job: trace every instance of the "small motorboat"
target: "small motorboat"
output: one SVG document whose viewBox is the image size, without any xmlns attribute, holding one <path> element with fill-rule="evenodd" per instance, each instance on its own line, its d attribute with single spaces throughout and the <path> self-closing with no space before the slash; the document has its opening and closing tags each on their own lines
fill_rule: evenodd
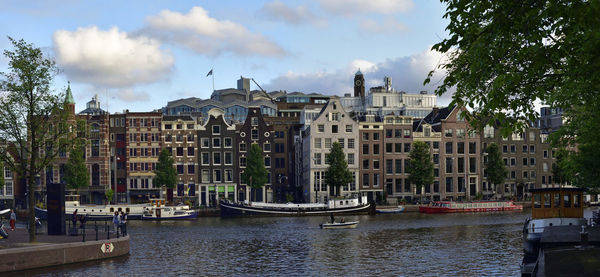
<svg viewBox="0 0 600 277">
<path fill-rule="evenodd" d="M 320 228 L 323 229 L 339 229 L 356 228 L 359 222 L 360 221 L 350 221 L 348 222 L 338 222 L 328 223 L 328 222 L 320 224 Z"/>
<path fill-rule="evenodd" d="M 404 206 L 399 205 L 401 206 L 399 206 L 392 208 L 378 208 L 376 209 L 376 213 L 384 214 L 399 213 L 403 212 L 405 208 L 404 207 Z"/>
<path fill-rule="evenodd" d="M 145 211 L 141 218 L 144 220 L 165 220 L 188 219 L 193 219 L 197 218 L 198 214 L 196 211 L 187 209 L 186 208 L 182 208 L 178 206 L 163 206 L 161 207 L 153 207 Z"/>
</svg>

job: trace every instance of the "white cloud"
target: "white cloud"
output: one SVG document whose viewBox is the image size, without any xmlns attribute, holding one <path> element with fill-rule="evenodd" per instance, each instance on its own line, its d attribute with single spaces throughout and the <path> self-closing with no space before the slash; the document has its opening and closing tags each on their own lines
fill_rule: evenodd
<svg viewBox="0 0 600 277">
<path fill-rule="evenodd" d="M 384 22 L 379 22 L 375 20 L 369 19 L 362 20 L 359 25 L 360 29 L 366 33 L 371 34 L 375 33 L 376 34 L 383 34 L 390 33 L 405 32 L 409 28 L 405 25 L 392 18 L 388 18 L 382 21 Z"/>
<path fill-rule="evenodd" d="M 351 62 L 345 67 L 332 72 L 300 73 L 289 72 L 272 80 L 263 87 L 269 90 L 301 91 L 307 93 L 316 92 L 326 94 L 330 94 L 343 95 L 347 93 L 353 94 L 353 82 L 354 74 L 359 68 L 365 77 L 368 91 L 369 86 L 378 86 L 383 85 L 383 77 L 388 76 L 393 78 L 393 89 L 414 93 L 426 90 L 431 94 L 444 76 L 444 72 L 438 70 L 431 79 L 431 83 L 423 87 L 423 82 L 430 70 L 434 69 L 443 57 L 441 53 L 427 50 L 410 56 L 400 57 L 393 59 L 389 59 L 378 63 L 362 60 L 355 60 Z M 438 105 L 442 106 L 447 105 L 450 101 L 453 90 L 438 99 Z"/>
<path fill-rule="evenodd" d="M 207 11 L 201 7 L 194 7 L 186 14 L 165 10 L 161 11 L 158 15 L 148 17 L 146 20 L 148 27 L 141 32 L 156 37 L 162 40 L 177 43 L 189 48 L 198 53 L 210 55 L 217 55 L 223 52 L 231 52 L 242 56 L 251 55 L 269 56 L 278 57 L 286 54 L 282 48 L 260 34 L 252 33 L 242 25 L 228 20 L 220 20 L 210 17 Z"/>
<path fill-rule="evenodd" d="M 117 98 L 125 102 L 146 102 L 150 100 L 150 95 L 146 92 L 135 91 L 132 89 L 123 89 L 115 93 L 117 97 Z"/>
<path fill-rule="evenodd" d="M 257 15 L 273 21 L 281 21 L 287 24 L 295 25 L 306 24 L 311 24 L 317 26 L 324 26 L 328 23 L 324 19 L 313 14 L 307 7 L 303 6 L 290 7 L 283 3 L 277 0 L 271 2 L 265 3 L 263 7 L 257 12 Z"/>
<path fill-rule="evenodd" d="M 142 83 L 152 83 L 165 78 L 170 71 L 174 63 L 174 59 L 171 54 L 160 49 L 160 45 L 158 41 L 144 37 L 132 37 L 114 27 L 106 31 L 100 30 L 95 26 L 85 28 L 79 28 L 74 32 L 63 30 L 56 31 L 53 36 L 54 50 L 59 67 L 63 68 L 67 76 L 72 80 L 100 86 L 119 87 L 127 87 Z"/>
<path fill-rule="evenodd" d="M 390 14 L 401 12 L 409 12 L 414 6 L 413 0 L 317 0 L 323 9 L 334 14 L 343 15 L 349 15 L 367 13 Z"/>
</svg>

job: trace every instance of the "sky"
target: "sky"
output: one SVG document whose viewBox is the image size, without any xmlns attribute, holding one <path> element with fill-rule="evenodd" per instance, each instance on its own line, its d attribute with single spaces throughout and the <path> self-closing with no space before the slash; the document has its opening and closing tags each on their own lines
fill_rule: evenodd
<svg viewBox="0 0 600 277">
<path fill-rule="evenodd" d="M 7 37 L 22 39 L 40 48 L 57 63 L 61 73 L 54 79 L 53 89 L 63 93 L 69 80 L 76 103 L 76 111 L 81 111 L 94 95 L 98 95 L 102 108 L 111 112 L 134 111 L 149 111 L 166 106 L 169 101 L 188 97 L 209 98 L 214 89 L 234 88 L 239 77 L 253 78 L 266 91 L 282 90 L 342 96 L 353 91 L 353 75 L 359 69 L 365 76 L 367 88 L 382 85 L 384 76 L 391 76 L 394 89 L 414 93 L 426 90 L 431 94 L 444 74 L 438 70 L 430 85 L 422 86 L 427 73 L 442 61 L 444 55 L 430 50 L 432 45 L 439 42 L 448 35 L 445 29 L 448 23 L 443 17 L 445 6 L 436 0 L 319 0 L 297 1 L 270 0 L 264 1 L 104 1 L 52 0 L 44 1 L 0 0 L 0 50 L 13 50 Z M 0 72 L 7 72 L 8 60 L 0 55 Z M 437 105 L 447 105 L 451 95 L 443 95 Z M 212 68 L 213 76 L 206 75 Z M 251 89 L 259 88 L 252 82 Z"/>
</svg>

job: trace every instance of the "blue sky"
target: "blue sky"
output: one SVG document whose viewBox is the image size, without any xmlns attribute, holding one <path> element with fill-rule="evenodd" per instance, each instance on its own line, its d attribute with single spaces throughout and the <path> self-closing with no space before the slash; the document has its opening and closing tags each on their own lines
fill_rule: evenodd
<svg viewBox="0 0 600 277">
<path fill-rule="evenodd" d="M 26 41 L 40 47 L 56 60 L 61 72 L 54 82 L 55 90 L 64 90 L 69 79 L 77 103 L 76 110 L 81 111 L 94 94 L 98 94 L 103 107 L 114 113 L 126 109 L 133 111 L 148 111 L 165 106 L 168 101 L 188 97 L 208 98 L 212 92 L 212 78 L 205 75 L 213 68 L 215 89 L 234 87 L 239 76 L 254 78 L 264 89 L 323 93 L 341 95 L 352 92 L 352 79 L 358 67 L 365 75 L 367 87 L 381 85 L 384 76 L 392 76 L 394 89 L 415 93 L 424 90 L 433 91 L 433 86 L 422 87 L 422 83 L 429 71 L 443 58 L 439 53 L 429 51 L 430 47 L 446 36 L 445 28 L 447 21 L 442 18 L 445 8 L 439 1 L 387 0 L 236 1 L 34 1 L 0 0 L 0 49 L 13 49 L 6 36 Z M 7 61 L 3 55 L 0 59 L 0 71 L 7 71 Z M 449 96 L 444 96 L 437 104 L 446 104 Z M 441 72 L 433 80 L 440 80 Z"/>
</svg>

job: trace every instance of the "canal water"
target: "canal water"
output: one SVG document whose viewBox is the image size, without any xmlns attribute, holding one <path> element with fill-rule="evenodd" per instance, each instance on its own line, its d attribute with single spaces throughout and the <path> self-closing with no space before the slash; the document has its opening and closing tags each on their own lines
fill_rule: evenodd
<svg viewBox="0 0 600 277">
<path fill-rule="evenodd" d="M 522 258 L 522 237 L 521 232 L 524 220 L 530 215 L 530 210 L 520 212 L 430 215 L 416 213 L 364 216 L 345 216 L 346 221 L 360 220 L 357 229 L 321 230 L 318 225 L 325 221 L 326 217 L 276 218 L 200 218 L 194 221 L 168 221 L 162 222 L 128 221 L 128 230 L 131 236 L 131 255 L 117 259 L 22 272 L 18 276 L 140 276 L 342 276 L 520 276 L 519 264 Z"/>
</svg>

